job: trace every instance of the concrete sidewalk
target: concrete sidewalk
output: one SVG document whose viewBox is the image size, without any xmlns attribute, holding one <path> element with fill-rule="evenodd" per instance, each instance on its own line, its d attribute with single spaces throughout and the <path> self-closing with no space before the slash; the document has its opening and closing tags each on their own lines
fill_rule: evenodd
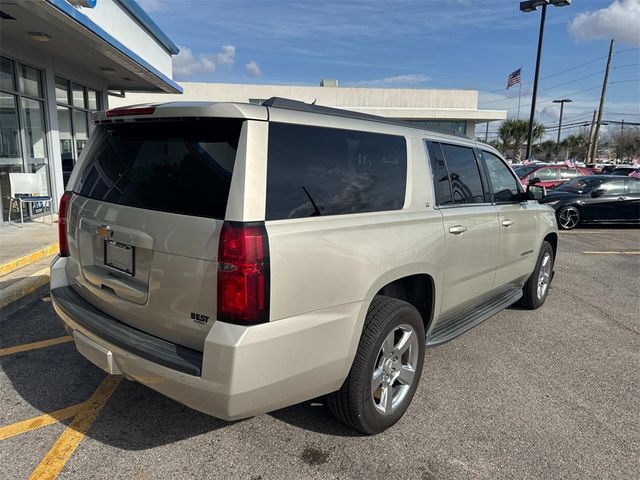
<svg viewBox="0 0 640 480">
<path fill-rule="evenodd" d="M 58 243 L 58 232 L 57 215 L 54 215 L 54 222 L 52 226 L 47 223 L 43 224 L 41 219 L 25 222 L 23 229 L 13 224 L 0 227 L 0 265 L 4 264 L 50 246 Z M 49 218 L 47 215 L 46 219 L 48 222 Z"/>
<path fill-rule="evenodd" d="M 3 316 L 9 314 L 22 300 L 30 298 L 31 294 L 36 294 L 46 287 L 49 281 L 49 265 L 54 255 L 58 253 L 58 227 L 55 216 L 53 225 L 45 224 L 39 221 L 25 222 L 23 229 L 14 225 L 7 225 L 0 228 L 0 308 Z"/>
</svg>

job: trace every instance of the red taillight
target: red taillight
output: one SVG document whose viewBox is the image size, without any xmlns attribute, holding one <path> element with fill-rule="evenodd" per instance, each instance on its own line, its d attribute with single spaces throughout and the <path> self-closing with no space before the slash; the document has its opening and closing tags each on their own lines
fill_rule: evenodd
<svg viewBox="0 0 640 480">
<path fill-rule="evenodd" d="M 269 248 L 266 230 L 263 224 L 249 223 L 225 222 L 220 233 L 218 254 L 217 319 L 222 321 L 245 325 L 250 325 L 267 322 L 269 311 L 269 286 L 270 282 L 269 261 Z"/>
<path fill-rule="evenodd" d="M 145 115 L 152 114 L 156 111 L 154 106 L 147 106 L 146 107 L 118 108 L 105 111 L 107 117 L 123 116 L 138 115 Z"/>
<path fill-rule="evenodd" d="M 71 192 L 65 192 L 62 196 L 60 200 L 58 214 L 58 222 L 59 244 L 59 253 L 61 257 L 65 257 L 69 256 L 69 251 L 67 237 L 68 204 L 71 198 Z"/>
</svg>

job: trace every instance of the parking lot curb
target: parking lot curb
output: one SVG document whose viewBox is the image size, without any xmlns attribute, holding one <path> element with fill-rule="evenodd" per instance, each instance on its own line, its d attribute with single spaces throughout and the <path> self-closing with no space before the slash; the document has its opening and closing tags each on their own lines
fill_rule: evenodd
<svg viewBox="0 0 640 480">
<path fill-rule="evenodd" d="M 0 265 L 0 277 L 5 276 L 19 269 L 32 264 L 43 258 L 53 255 L 58 252 L 58 244 L 54 243 L 44 248 L 35 251 L 23 256 Z"/>
<path fill-rule="evenodd" d="M 49 283 L 50 277 L 50 270 L 48 266 L 16 282 L 1 290 L 0 291 L 0 308 L 4 309 L 12 303 L 36 291 Z"/>
</svg>

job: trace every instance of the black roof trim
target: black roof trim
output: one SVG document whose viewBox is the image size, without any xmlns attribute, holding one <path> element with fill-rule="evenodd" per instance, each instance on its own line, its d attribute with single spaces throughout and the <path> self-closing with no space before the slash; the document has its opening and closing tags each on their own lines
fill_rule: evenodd
<svg viewBox="0 0 640 480">
<path fill-rule="evenodd" d="M 297 111 L 311 113 L 321 114 L 361 120 L 370 121 L 431 132 L 431 131 L 414 124 L 400 120 L 394 120 L 381 116 L 363 113 L 347 110 L 306 103 L 301 101 L 280 97 L 271 97 L 262 103 L 263 106 Z M 438 132 L 434 132 L 442 135 L 456 137 L 455 135 L 449 135 Z M 463 138 L 469 138 L 465 136 L 456 136 Z"/>
</svg>

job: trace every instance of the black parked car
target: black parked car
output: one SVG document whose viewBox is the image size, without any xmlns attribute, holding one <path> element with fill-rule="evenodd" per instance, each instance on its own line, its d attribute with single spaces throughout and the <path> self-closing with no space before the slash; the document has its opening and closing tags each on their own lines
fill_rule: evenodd
<svg viewBox="0 0 640 480">
<path fill-rule="evenodd" d="M 627 177 L 604 175 L 597 176 L 578 177 L 563 184 L 551 192 L 540 202 L 551 206 L 555 209 L 559 228 L 567 230 L 574 228 L 581 223 L 640 223 L 640 180 L 632 177 Z"/>
<path fill-rule="evenodd" d="M 620 166 L 616 166 L 616 168 L 606 174 L 613 175 L 618 175 L 629 176 L 631 173 L 636 172 L 640 172 L 640 167 L 633 166 L 629 165 L 618 165 Z"/>
</svg>

